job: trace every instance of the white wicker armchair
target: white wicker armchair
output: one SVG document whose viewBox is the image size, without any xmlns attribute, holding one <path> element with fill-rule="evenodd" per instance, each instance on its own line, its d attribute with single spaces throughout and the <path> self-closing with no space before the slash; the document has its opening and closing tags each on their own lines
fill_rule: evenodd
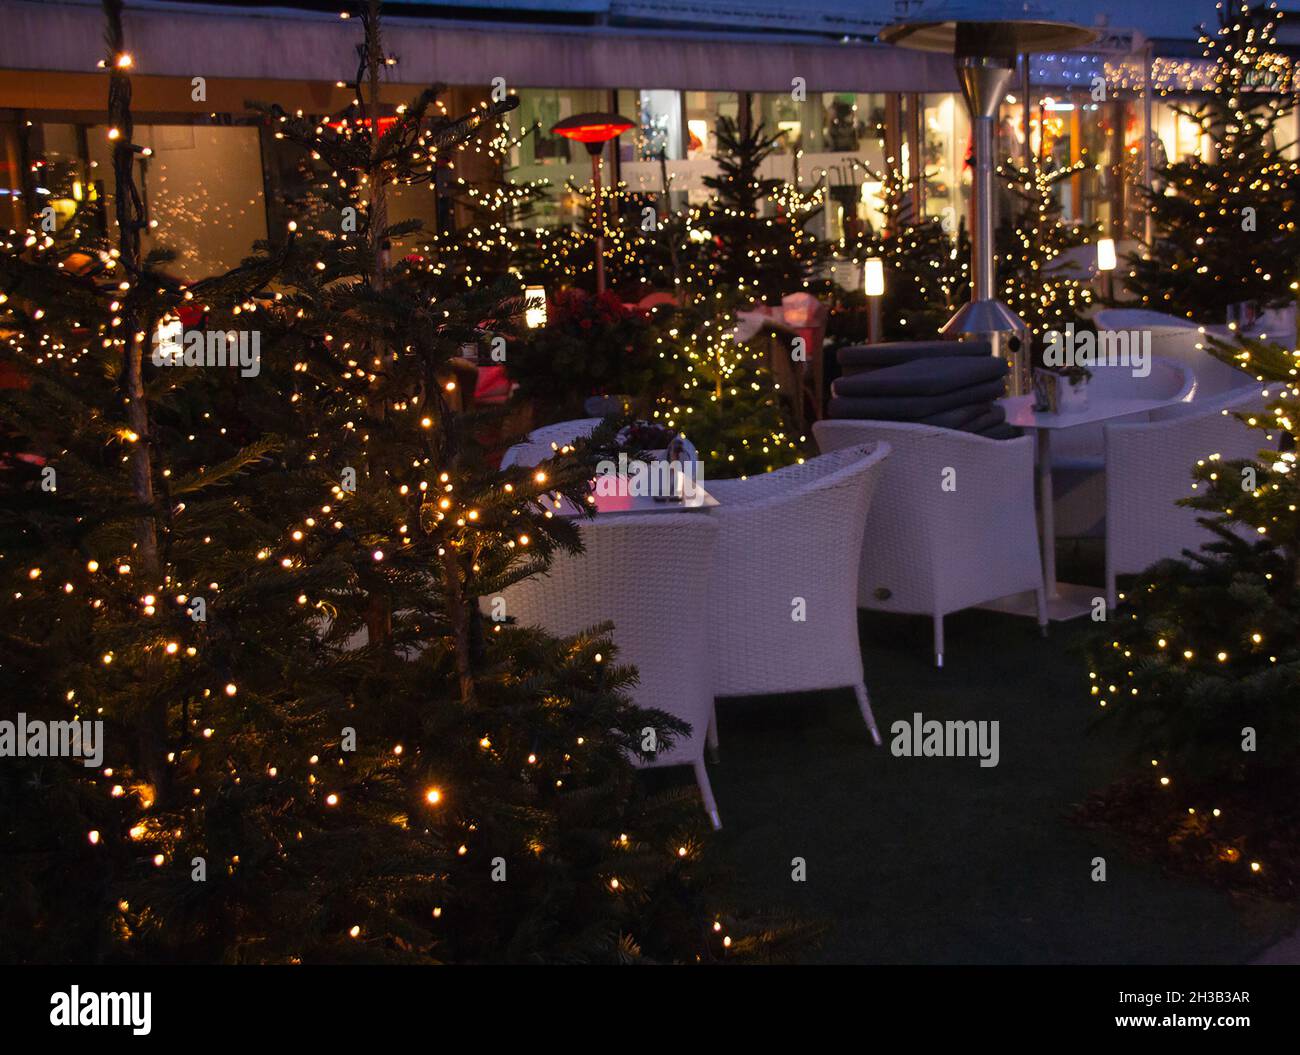
<svg viewBox="0 0 1300 1055">
<path fill-rule="evenodd" d="M 719 529 L 710 600 L 709 646 L 715 696 L 754 695 L 853 687 L 874 743 L 882 743 L 864 685 L 857 621 L 856 584 L 866 513 L 890 447 L 882 443 L 861 445 L 745 480 L 709 480 L 703 485 L 721 504 L 711 511 Z"/>
<path fill-rule="evenodd" d="M 633 695 L 638 706 L 665 711 L 689 723 L 692 731 L 645 765 L 652 766 L 692 764 L 706 809 L 715 828 L 722 826 L 703 759 L 713 706 L 705 612 L 708 585 L 719 527 L 710 516 L 697 513 L 659 513 L 644 515 L 622 515 L 582 522 L 583 554 L 557 556 L 548 573 L 516 584 L 503 593 L 506 615 L 557 634 L 572 634 L 609 620 L 620 663 L 636 666 L 640 677 Z"/>
<path fill-rule="evenodd" d="M 1190 368 L 1183 364 L 1152 355 L 1150 375 L 1143 378 L 1134 377 L 1130 366 L 1098 366 L 1092 368 L 1092 377 L 1087 386 L 1089 399 L 1101 401 L 1113 399 L 1175 399 L 1189 401 L 1196 395 L 1196 379 Z M 1104 466 L 1102 424 L 1091 424 L 1056 430 L 1052 438 L 1052 463 L 1054 471 L 1074 468 L 1097 470 Z M 1116 420 L 1146 421 L 1146 413 Z"/>
<path fill-rule="evenodd" d="M 1178 558 L 1184 549 L 1195 550 L 1214 536 L 1197 522 L 1200 511 L 1175 504 L 1181 499 L 1194 495 L 1192 471 L 1197 461 L 1217 455 L 1225 461 L 1255 457 L 1264 446 L 1264 435 L 1237 420 L 1231 412 L 1264 407 L 1261 385 L 1237 389 L 1210 401 L 1153 412 L 1151 423 L 1110 424 L 1105 428 L 1106 460 L 1106 576 L 1108 604 L 1113 608 L 1117 602 L 1116 576 L 1140 572 L 1163 558 Z"/>
<path fill-rule="evenodd" d="M 926 425 L 878 421 L 822 420 L 812 427 L 820 449 L 831 451 L 868 442 L 888 443 L 893 451 L 867 515 L 858 583 L 858 604 L 869 609 L 933 616 L 936 666 L 943 667 L 945 614 L 1031 590 L 1036 593 L 1038 626 L 1047 627 L 1046 598 L 1034 506 L 1034 449 L 1030 437 L 1001 441 Z"/>
<path fill-rule="evenodd" d="M 1105 451 L 1102 424 L 1097 423 L 1054 431 L 1051 440 L 1055 526 L 1058 537 L 1099 537 L 1103 531 Z M 1088 388 L 1089 400 L 1124 399 L 1179 399 L 1189 403 L 1197 394 L 1197 380 L 1188 365 L 1152 355 L 1151 373 L 1146 378 L 1135 378 L 1128 366 L 1094 366 Z M 1140 422 L 1148 420 L 1148 413 L 1113 419 L 1117 422 Z"/>
<path fill-rule="evenodd" d="M 501 469 L 516 465 L 527 466 L 535 465 L 551 457 L 555 448 L 570 443 L 581 437 L 589 436 L 601 422 L 603 418 L 586 418 L 561 422 L 533 430 L 524 442 L 510 447 L 502 458 Z"/>
<path fill-rule="evenodd" d="M 1216 398 L 1232 390 L 1250 386 L 1254 380 L 1250 374 L 1216 358 L 1207 350 L 1211 335 L 1230 340 L 1231 335 L 1226 326 L 1205 327 L 1185 319 L 1146 309 L 1112 308 L 1098 311 L 1093 320 L 1100 329 L 1149 332 L 1154 356 L 1180 363 L 1191 371 L 1197 381 L 1193 402 Z"/>
</svg>

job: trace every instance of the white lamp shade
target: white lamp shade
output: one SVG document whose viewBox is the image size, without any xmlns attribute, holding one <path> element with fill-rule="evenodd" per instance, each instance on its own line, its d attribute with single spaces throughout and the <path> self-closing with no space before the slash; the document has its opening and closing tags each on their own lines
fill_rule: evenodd
<svg viewBox="0 0 1300 1055">
<path fill-rule="evenodd" d="M 883 261 L 879 258 L 870 258 L 865 261 L 864 270 L 864 291 L 867 296 L 877 297 L 884 295 L 884 274 Z"/>
<path fill-rule="evenodd" d="M 1106 237 L 1098 240 L 1096 244 L 1097 258 L 1096 264 L 1098 271 L 1111 271 L 1117 267 L 1116 247 L 1113 238 Z"/>
<path fill-rule="evenodd" d="M 545 326 L 547 322 L 547 300 L 545 288 L 539 285 L 525 287 L 525 323 L 530 328 L 537 328 Z"/>
</svg>

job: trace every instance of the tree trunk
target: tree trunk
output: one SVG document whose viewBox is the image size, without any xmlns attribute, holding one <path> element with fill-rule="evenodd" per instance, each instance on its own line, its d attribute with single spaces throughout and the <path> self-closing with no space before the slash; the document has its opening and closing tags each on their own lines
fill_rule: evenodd
<svg viewBox="0 0 1300 1055">
<path fill-rule="evenodd" d="M 448 615 L 453 628 L 453 643 L 462 705 L 471 706 L 476 705 L 476 693 L 471 656 L 471 623 L 474 613 L 469 609 L 474 600 L 466 596 L 466 578 L 461 557 L 448 548 L 442 558 L 442 575 Z"/>
<path fill-rule="evenodd" d="M 143 384 L 143 339 L 137 339 L 141 321 L 133 302 L 134 285 L 139 281 L 141 265 L 141 232 L 144 228 L 143 205 L 134 177 L 133 119 L 131 111 L 132 88 L 122 22 L 122 0 L 104 0 L 109 70 L 108 116 L 111 128 L 116 130 L 112 153 L 115 216 L 118 227 L 119 264 L 131 288 L 122 292 L 119 330 L 123 342 L 122 385 L 127 406 L 128 427 L 134 435 L 129 456 L 131 491 L 143 511 L 135 526 L 137 561 L 144 580 L 152 587 L 162 588 L 162 573 L 158 543 L 149 415 Z M 137 729 L 141 768 L 154 789 L 155 801 L 167 795 L 167 700 L 154 695 L 145 703 Z"/>
<path fill-rule="evenodd" d="M 380 27 L 380 0 L 369 0 L 369 14 L 366 27 L 367 70 L 369 90 L 368 108 L 371 125 L 371 163 L 369 171 L 369 230 L 373 263 L 372 278 L 376 289 L 382 289 L 389 255 L 384 242 L 384 231 L 387 225 L 386 187 L 378 154 L 380 120 L 379 77 L 384 60 Z"/>
<path fill-rule="evenodd" d="M 112 157 L 120 263 L 133 286 L 138 279 L 141 262 L 141 232 L 144 226 L 142 202 L 134 180 L 133 120 L 131 112 L 132 85 L 126 70 L 129 66 L 122 27 L 122 0 L 104 0 L 110 56 L 110 81 L 108 103 L 110 127 L 116 129 Z M 121 299 L 124 305 L 119 328 L 125 345 L 123 353 L 123 383 L 129 426 L 135 437 L 129 459 L 133 497 L 149 510 L 138 520 L 136 533 L 139 561 L 152 586 L 161 577 L 155 517 L 149 415 L 145 400 L 142 375 L 143 341 L 136 339 L 140 322 L 129 289 Z"/>
<path fill-rule="evenodd" d="M 369 277 L 372 288 L 378 291 L 384 289 L 388 254 L 384 246 L 383 233 L 387 225 L 386 188 L 382 163 L 379 159 L 380 114 L 379 77 L 383 59 L 379 16 L 380 0 L 369 0 L 365 29 L 366 66 L 368 94 L 368 112 L 371 128 L 371 157 L 367 171 L 368 189 L 368 233 L 371 264 Z M 373 645 L 388 645 L 392 637 L 392 606 L 389 598 L 381 593 L 372 593 L 368 598 L 365 618 L 369 643 Z M 384 420 L 386 410 L 382 396 L 374 395 L 368 401 L 367 412 L 376 421 Z M 372 355 L 382 363 L 385 349 L 381 340 L 372 344 Z"/>
</svg>

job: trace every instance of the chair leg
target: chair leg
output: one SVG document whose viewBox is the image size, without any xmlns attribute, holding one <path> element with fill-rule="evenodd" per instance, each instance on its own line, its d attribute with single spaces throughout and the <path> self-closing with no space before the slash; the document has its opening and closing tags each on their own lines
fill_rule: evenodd
<svg viewBox="0 0 1300 1055">
<path fill-rule="evenodd" d="M 941 613 L 934 616 L 934 648 L 936 659 L 936 667 L 942 669 L 943 665 L 944 639 L 944 617 Z"/>
<path fill-rule="evenodd" d="M 712 791 L 704 760 L 700 758 L 694 762 L 694 771 L 705 809 L 710 818 L 714 830 L 721 830 L 721 824 L 720 817 Z"/>
<path fill-rule="evenodd" d="M 1038 623 L 1041 635 L 1045 638 L 1048 634 L 1048 627 L 1049 623 L 1048 616 L 1046 592 L 1045 587 L 1039 587 L 1036 591 Z"/>
<path fill-rule="evenodd" d="M 716 763 L 719 758 L 716 705 L 711 708 L 710 718 L 706 731 L 706 743 L 710 761 Z"/>
<path fill-rule="evenodd" d="M 868 727 L 873 743 L 877 746 L 881 746 L 882 741 L 873 712 L 870 705 L 867 691 L 863 683 L 855 684 L 854 689 L 862 715 Z"/>
</svg>

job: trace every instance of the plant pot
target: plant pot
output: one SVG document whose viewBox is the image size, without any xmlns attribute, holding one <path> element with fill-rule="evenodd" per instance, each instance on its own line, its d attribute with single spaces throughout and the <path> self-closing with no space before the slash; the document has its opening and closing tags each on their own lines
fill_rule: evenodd
<svg viewBox="0 0 1300 1055">
<path fill-rule="evenodd" d="M 1062 378 L 1058 381 L 1057 390 L 1057 411 L 1062 414 L 1077 413 L 1086 409 L 1088 405 L 1088 383 L 1086 379 L 1076 381 Z"/>
<path fill-rule="evenodd" d="M 1034 397 L 1033 409 L 1037 411 L 1064 414 L 1080 412 L 1088 407 L 1087 378 L 1072 380 L 1054 371 L 1036 368 L 1032 373 L 1032 381 Z"/>
<path fill-rule="evenodd" d="M 1056 412 L 1058 383 L 1061 377 L 1050 370 L 1034 369 L 1031 375 L 1034 400 L 1033 409 L 1040 412 Z"/>
</svg>

